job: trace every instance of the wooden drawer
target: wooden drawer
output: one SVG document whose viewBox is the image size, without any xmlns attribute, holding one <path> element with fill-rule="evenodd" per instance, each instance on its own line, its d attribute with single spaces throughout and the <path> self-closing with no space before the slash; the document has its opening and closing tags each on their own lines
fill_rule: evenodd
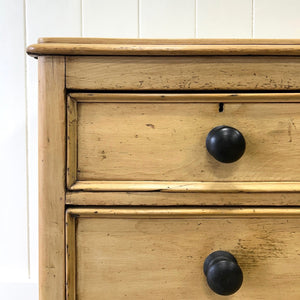
<svg viewBox="0 0 300 300">
<path fill-rule="evenodd" d="M 205 182 L 216 182 L 215 189 L 224 188 L 224 182 L 265 182 L 277 182 L 282 185 L 286 182 L 299 182 L 300 178 L 299 162 L 300 150 L 300 137 L 297 133 L 297 128 L 300 128 L 300 115 L 299 94 L 206 94 L 71 94 L 68 101 L 68 185 L 70 189 L 93 190 L 103 190 L 107 189 L 132 190 L 166 189 L 174 187 L 184 190 L 211 190 L 212 183 L 205 186 Z M 221 163 L 208 154 L 205 143 L 208 134 L 215 126 L 227 125 L 238 129 L 244 136 L 246 143 L 246 150 L 242 158 L 232 164 Z"/>
<path fill-rule="evenodd" d="M 219 250 L 228 251 L 234 255 L 243 272 L 244 279 L 241 288 L 234 294 L 233 299 L 299 299 L 300 289 L 299 281 L 300 275 L 300 209 L 239 209 L 208 209 L 153 209 L 149 208 L 103 209 L 78 209 L 67 210 L 67 300 L 126 299 L 188 299 L 220 299 L 208 286 L 203 271 L 203 262 L 210 253 Z"/>
</svg>

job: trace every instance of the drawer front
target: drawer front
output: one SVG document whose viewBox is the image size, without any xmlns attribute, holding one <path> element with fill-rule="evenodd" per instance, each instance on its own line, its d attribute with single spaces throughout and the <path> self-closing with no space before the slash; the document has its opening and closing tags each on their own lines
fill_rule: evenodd
<svg viewBox="0 0 300 300">
<path fill-rule="evenodd" d="M 135 209 L 130 209 L 70 209 L 67 214 L 67 288 L 68 300 L 123 299 L 196 299 L 220 299 L 208 286 L 203 271 L 203 263 L 208 255 L 217 250 L 227 251 L 234 255 L 243 273 L 243 282 L 241 288 L 234 294 L 233 299 L 300 299 L 300 279 L 300 209 Z"/>
<path fill-rule="evenodd" d="M 300 135 L 296 133 L 300 125 L 300 103 L 257 103 L 259 101 L 272 100 L 272 96 L 257 96 L 255 103 L 243 103 L 243 96 L 237 97 L 239 102 L 228 102 L 229 96 L 216 96 L 210 101 L 214 95 L 185 95 L 177 96 L 151 95 L 100 95 L 79 95 L 75 101 L 73 96 L 69 101 L 69 163 L 68 170 L 73 178 L 69 180 L 71 184 L 75 182 L 126 181 L 233 182 L 260 182 L 289 181 L 296 182 L 300 180 L 299 164 L 300 150 Z M 246 151 L 240 159 L 232 163 L 223 163 L 218 161 L 209 154 L 206 148 L 206 137 L 215 126 L 226 125 L 236 128 L 242 133 L 246 142 Z M 219 102 L 225 102 L 220 110 Z"/>
</svg>

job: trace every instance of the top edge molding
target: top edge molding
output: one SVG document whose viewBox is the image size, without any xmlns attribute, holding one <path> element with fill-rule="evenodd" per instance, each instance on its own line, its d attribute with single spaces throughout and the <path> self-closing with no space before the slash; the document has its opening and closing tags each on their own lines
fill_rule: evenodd
<svg viewBox="0 0 300 300">
<path fill-rule="evenodd" d="M 281 55 L 296 56 L 300 55 L 300 39 L 125 39 L 103 38 L 40 38 L 37 43 L 27 47 L 27 53 L 32 56 L 49 55 L 129 55 L 141 55 L 158 56 L 162 55 L 171 56 L 221 55 Z"/>
</svg>

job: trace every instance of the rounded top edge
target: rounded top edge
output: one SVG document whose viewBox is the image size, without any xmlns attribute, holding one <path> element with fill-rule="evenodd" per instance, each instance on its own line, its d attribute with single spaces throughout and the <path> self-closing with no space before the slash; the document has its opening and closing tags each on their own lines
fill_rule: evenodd
<svg viewBox="0 0 300 300">
<path fill-rule="evenodd" d="M 32 56 L 36 57 L 42 55 L 132 55 L 177 56 L 225 55 L 279 55 L 294 56 L 300 55 L 300 40 L 268 40 L 218 39 L 124 39 L 111 39 L 89 38 L 40 38 L 37 44 L 32 44 L 27 47 L 27 53 Z"/>
</svg>

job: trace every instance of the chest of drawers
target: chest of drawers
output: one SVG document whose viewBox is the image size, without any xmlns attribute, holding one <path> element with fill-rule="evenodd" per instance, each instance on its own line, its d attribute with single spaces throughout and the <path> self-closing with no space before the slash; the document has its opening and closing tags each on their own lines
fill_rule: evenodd
<svg viewBox="0 0 300 300">
<path fill-rule="evenodd" d="M 300 295 L 300 92 L 300 42 L 295 40 L 144 40 L 45 38 L 28 48 L 26 52 L 39 58 L 39 160 L 40 288 L 40 300 L 151 299 L 220 299 L 218 294 L 229 295 L 233 299 L 299 299 Z"/>
</svg>

